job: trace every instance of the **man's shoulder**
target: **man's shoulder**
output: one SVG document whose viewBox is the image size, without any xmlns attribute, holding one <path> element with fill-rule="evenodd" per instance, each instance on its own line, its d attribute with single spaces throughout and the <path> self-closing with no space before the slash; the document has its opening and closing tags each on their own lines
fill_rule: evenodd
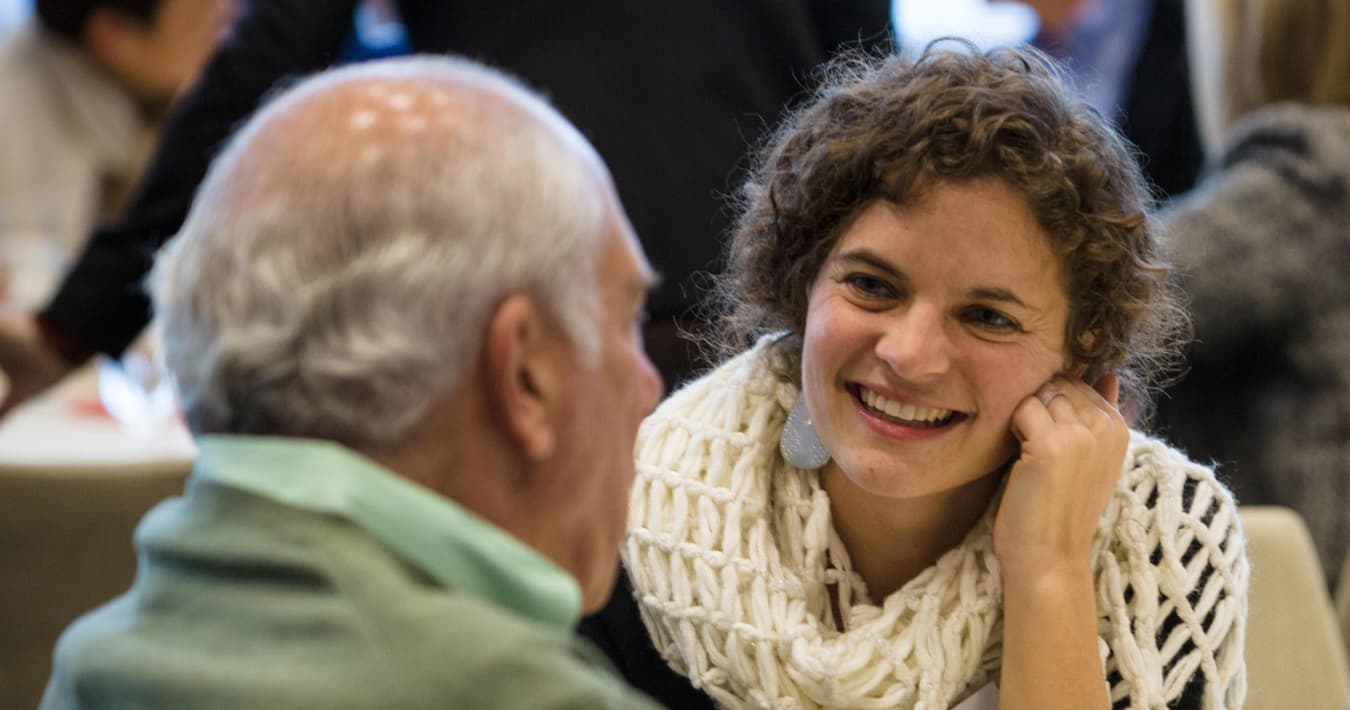
<svg viewBox="0 0 1350 710">
<path fill-rule="evenodd" d="M 593 708 L 648 708 L 657 706 L 623 682 L 603 655 L 571 630 L 548 627 L 516 615 L 488 601 L 466 594 L 454 594 L 448 603 L 454 606 L 453 616 L 463 622 L 424 637 L 406 652 L 416 657 L 406 668 L 421 676 L 431 696 L 467 707 Z"/>
<path fill-rule="evenodd" d="M 487 599 L 433 582 L 361 531 L 333 517 L 294 510 L 236 491 L 207 487 L 153 510 L 137 533 L 142 562 L 138 583 L 128 594 L 80 620 L 64 634 L 58 646 L 50 709 L 78 705 L 61 700 L 92 692 L 130 706 L 150 693 L 185 708 L 260 706 L 413 707 L 644 707 L 635 695 L 610 674 L 607 663 L 568 630 L 537 623 Z"/>
<path fill-rule="evenodd" d="M 202 710 L 232 707 L 275 707 L 316 706 L 351 708 L 517 707 L 542 708 L 657 708 L 611 673 L 606 664 L 564 630 L 545 629 L 482 600 L 450 592 L 436 612 L 417 621 L 422 630 L 409 634 L 415 615 L 427 607 L 414 605 L 398 615 L 408 617 L 408 625 L 367 618 L 321 620 L 333 637 L 323 643 L 316 636 L 299 644 L 265 635 L 252 640 L 223 633 L 203 644 L 211 629 L 199 627 L 194 633 L 156 634 L 130 630 L 147 620 L 135 610 L 147 601 L 128 595 L 84 618 L 64 634 L 56 655 L 56 668 L 43 705 L 44 710 L 91 707 L 83 699 L 97 697 L 109 707 L 138 706 L 166 702 L 166 706 Z"/>
<path fill-rule="evenodd" d="M 542 624 L 480 595 L 435 582 L 359 527 L 334 518 L 280 507 L 247 495 L 236 495 L 244 504 L 258 507 L 260 515 L 282 515 L 290 527 L 283 536 L 305 539 L 296 546 L 308 549 L 333 592 L 331 597 L 315 589 L 316 603 L 336 605 L 333 618 L 350 632 L 345 640 L 335 636 L 332 643 L 348 647 L 339 655 L 388 673 L 414 704 L 424 699 L 432 706 L 493 707 L 646 707 L 639 696 L 616 678 L 606 659 L 570 629 Z M 357 676 L 368 671 L 352 667 Z"/>
</svg>

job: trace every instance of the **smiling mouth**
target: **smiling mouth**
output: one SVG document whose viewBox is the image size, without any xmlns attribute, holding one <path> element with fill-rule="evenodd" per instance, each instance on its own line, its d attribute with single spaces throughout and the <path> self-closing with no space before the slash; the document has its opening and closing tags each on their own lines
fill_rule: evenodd
<svg viewBox="0 0 1350 710">
<path fill-rule="evenodd" d="M 934 429 L 949 425 L 966 417 L 962 413 L 952 410 L 931 408 L 903 403 L 888 399 L 877 393 L 860 385 L 854 384 L 849 386 L 850 393 L 868 413 L 884 421 L 903 426 L 921 429 Z"/>
</svg>

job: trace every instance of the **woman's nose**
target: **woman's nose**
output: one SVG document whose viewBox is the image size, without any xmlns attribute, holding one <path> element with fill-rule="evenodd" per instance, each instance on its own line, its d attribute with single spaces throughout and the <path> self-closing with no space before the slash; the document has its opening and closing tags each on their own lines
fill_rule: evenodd
<svg viewBox="0 0 1350 710">
<path fill-rule="evenodd" d="M 877 342 L 876 353 L 900 377 L 911 380 L 920 380 L 941 375 L 949 371 L 952 363 L 951 344 L 942 314 L 938 309 L 922 304 L 913 304 L 893 319 Z"/>
</svg>

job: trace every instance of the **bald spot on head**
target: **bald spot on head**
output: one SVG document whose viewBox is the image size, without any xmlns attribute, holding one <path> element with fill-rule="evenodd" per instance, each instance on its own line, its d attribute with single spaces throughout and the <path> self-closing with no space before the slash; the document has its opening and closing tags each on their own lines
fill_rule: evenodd
<svg viewBox="0 0 1350 710">
<path fill-rule="evenodd" d="M 535 131 L 550 135 L 580 161 L 607 178 L 607 172 L 593 149 L 574 129 L 533 96 L 499 78 L 464 71 L 452 73 L 444 71 L 434 75 L 396 76 L 358 76 L 316 87 L 281 103 L 246 137 L 235 160 L 222 177 L 221 206 L 230 211 L 251 208 L 283 194 L 302 194 L 317 190 L 329 195 L 365 184 L 385 186 L 419 173 L 418 163 L 453 160 L 465 151 L 490 150 L 492 141 Z"/>
</svg>

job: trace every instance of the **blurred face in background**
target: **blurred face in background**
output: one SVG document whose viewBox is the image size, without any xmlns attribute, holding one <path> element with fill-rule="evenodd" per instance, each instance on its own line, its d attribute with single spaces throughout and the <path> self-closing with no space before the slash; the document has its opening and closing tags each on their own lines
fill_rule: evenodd
<svg viewBox="0 0 1350 710">
<path fill-rule="evenodd" d="M 152 112 L 162 110 L 195 78 L 229 28 L 242 4 L 241 0 L 162 0 L 155 14 L 148 23 L 112 9 L 100 9 L 90 16 L 85 33 L 87 43 L 96 60 L 128 91 Z"/>
</svg>

